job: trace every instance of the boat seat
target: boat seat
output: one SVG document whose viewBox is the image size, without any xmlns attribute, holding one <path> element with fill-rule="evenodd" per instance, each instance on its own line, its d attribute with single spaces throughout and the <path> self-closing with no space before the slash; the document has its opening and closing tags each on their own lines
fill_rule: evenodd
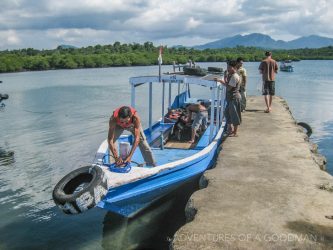
<svg viewBox="0 0 333 250">
<path fill-rule="evenodd" d="M 152 133 L 150 133 L 149 129 L 146 129 L 145 132 L 146 138 L 149 144 L 153 142 L 160 137 L 162 131 L 164 132 L 168 130 L 169 129 L 171 129 L 174 124 L 175 123 L 161 123 L 154 127 Z"/>
<path fill-rule="evenodd" d="M 200 150 L 208 146 L 209 144 L 210 128 L 211 125 L 209 125 L 205 131 L 204 134 L 202 134 L 199 140 L 194 149 L 200 149 Z"/>
</svg>

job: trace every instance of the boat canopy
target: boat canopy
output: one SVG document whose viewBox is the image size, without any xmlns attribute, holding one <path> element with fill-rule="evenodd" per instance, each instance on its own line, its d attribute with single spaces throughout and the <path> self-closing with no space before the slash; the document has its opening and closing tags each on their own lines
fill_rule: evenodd
<svg viewBox="0 0 333 250">
<path fill-rule="evenodd" d="M 168 109 L 172 108 L 171 97 L 171 84 L 178 84 L 178 92 L 177 96 L 181 95 L 180 90 L 180 85 L 185 83 L 185 93 L 189 92 L 190 85 L 197 85 L 205 87 L 208 87 L 211 93 L 210 118 L 211 124 L 213 125 L 215 120 L 217 126 L 210 126 L 210 134 L 209 138 L 210 142 L 214 137 L 217 132 L 222 125 L 223 113 L 225 102 L 225 86 L 215 80 L 219 77 L 220 79 L 221 75 L 207 75 L 203 77 L 193 76 L 174 74 L 165 74 L 160 76 L 147 76 L 131 77 L 129 81 L 131 85 L 131 106 L 135 108 L 135 88 L 141 85 L 145 84 L 149 84 L 149 129 L 152 130 L 152 107 L 153 109 L 152 98 L 153 92 L 152 88 L 153 84 L 157 84 L 162 85 L 162 110 L 161 112 L 162 122 L 165 115 L 165 88 L 168 83 Z M 185 94 L 184 97 L 184 102 L 191 100 L 189 95 Z"/>
</svg>

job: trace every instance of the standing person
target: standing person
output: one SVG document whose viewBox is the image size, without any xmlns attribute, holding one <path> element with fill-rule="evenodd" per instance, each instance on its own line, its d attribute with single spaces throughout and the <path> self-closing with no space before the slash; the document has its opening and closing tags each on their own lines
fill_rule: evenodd
<svg viewBox="0 0 333 250">
<path fill-rule="evenodd" d="M 109 148 L 112 154 L 117 165 L 119 166 L 127 162 L 131 162 L 131 159 L 138 145 L 145 161 L 147 166 L 156 166 L 152 151 L 147 141 L 143 131 L 139 116 L 134 108 L 127 106 L 122 106 L 114 111 L 109 121 L 108 142 Z M 115 143 L 120 136 L 124 130 L 130 131 L 134 136 L 134 142 L 130 152 L 126 159 L 122 159 L 118 153 L 116 148 Z"/>
<path fill-rule="evenodd" d="M 247 74 L 246 70 L 243 66 L 243 62 L 244 62 L 243 58 L 239 57 L 238 59 L 237 57 L 237 72 L 240 77 L 240 85 L 241 103 L 241 112 L 245 111 L 246 107 L 246 92 Z"/>
<path fill-rule="evenodd" d="M 264 112 L 268 113 L 272 111 L 272 98 L 275 94 L 275 74 L 276 74 L 278 70 L 278 66 L 276 62 L 272 57 L 272 53 L 270 51 L 266 51 L 265 53 L 266 59 L 264 59 L 261 63 L 259 67 L 260 74 L 262 74 L 263 86 L 263 90 L 262 94 L 264 95 L 265 101 L 267 108 Z"/>
<path fill-rule="evenodd" d="M 225 109 L 225 114 L 227 122 L 228 128 L 228 132 L 231 137 L 237 136 L 238 127 L 241 123 L 241 108 L 240 106 L 241 96 L 239 92 L 240 84 L 240 77 L 237 73 L 237 68 L 236 70 L 237 62 L 235 61 L 230 61 L 227 66 L 228 76 L 223 79 L 214 79 L 217 81 L 225 85 L 227 89 L 226 97 L 227 101 L 227 105 Z"/>
</svg>

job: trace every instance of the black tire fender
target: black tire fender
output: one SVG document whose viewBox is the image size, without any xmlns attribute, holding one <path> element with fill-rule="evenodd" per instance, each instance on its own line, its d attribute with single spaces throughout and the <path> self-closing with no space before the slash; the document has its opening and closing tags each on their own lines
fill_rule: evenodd
<svg viewBox="0 0 333 250">
<path fill-rule="evenodd" d="M 104 198 L 108 190 L 107 185 L 107 180 L 105 175 L 103 171 L 100 167 L 96 166 L 86 166 L 75 170 L 71 172 L 62 178 L 55 187 L 52 195 L 53 199 L 56 204 L 64 213 L 69 214 L 76 214 L 81 213 L 96 206 L 99 201 Z"/>
<path fill-rule="evenodd" d="M 7 94 L 0 94 L 0 100 L 5 100 L 9 98 L 9 95 Z"/>
<path fill-rule="evenodd" d="M 296 124 L 304 128 L 304 130 L 305 128 L 307 132 L 306 133 L 309 138 L 311 136 L 313 131 L 312 130 L 311 126 L 304 122 L 299 122 Z"/>
</svg>

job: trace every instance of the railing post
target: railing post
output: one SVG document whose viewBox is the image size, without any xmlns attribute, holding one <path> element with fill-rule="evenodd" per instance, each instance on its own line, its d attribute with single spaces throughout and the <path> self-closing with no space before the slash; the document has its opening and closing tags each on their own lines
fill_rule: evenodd
<svg viewBox="0 0 333 250">
<path fill-rule="evenodd" d="M 171 108 L 171 98 L 172 86 L 170 81 L 169 83 L 169 89 L 168 104 L 168 108 Z"/>
<path fill-rule="evenodd" d="M 150 82 L 149 85 L 149 129 L 151 133 L 152 131 L 152 82 Z"/>
<path fill-rule="evenodd" d="M 216 113 L 217 117 L 216 120 L 216 124 L 217 130 L 215 131 L 218 131 L 220 127 L 220 89 L 218 85 L 217 90 L 217 102 Z"/>
<path fill-rule="evenodd" d="M 180 91 L 180 82 L 178 82 L 178 105 L 177 105 L 179 109 L 180 103 L 179 97 Z"/>
<path fill-rule="evenodd" d="M 131 107 L 135 108 L 135 85 L 133 84 L 131 84 Z"/>
<path fill-rule="evenodd" d="M 211 107 L 210 124 L 210 132 L 209 141 L 211 142 L 213 137 L 214 129 L 214 122 L 215 114 L 214 116 L 215 106 L 215 93 L 216 89 L 215 87 L 211 87 Z"/>
<path fill-rule="evenodd" d="M 164 113 L 165 105 L 164 107 L 165 103 L 164 104 L 165 100 L 165 82 L 163 79 L 162 84 L 162 114 L 161 112 L 162 116 L 161 115 L 162 119 L 162 122 L 164 122 Z"/>
<path fill-rule="evenodd" d="M 224 118 L 225 104 L 226 91 L 226 87 L 224 86 L 222 86 L 221 93 L 221 125 L 222 123 Z"/>
</svg>

